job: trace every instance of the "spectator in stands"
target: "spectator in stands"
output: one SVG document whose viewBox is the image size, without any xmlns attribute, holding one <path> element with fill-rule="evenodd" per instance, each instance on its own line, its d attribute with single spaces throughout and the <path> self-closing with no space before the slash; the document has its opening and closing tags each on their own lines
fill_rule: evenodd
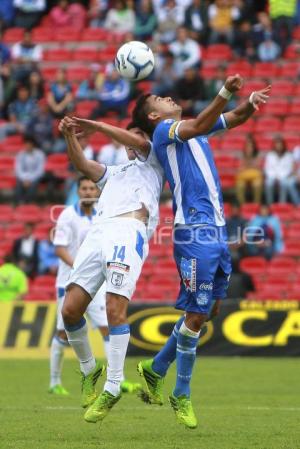
<svg viewBox="0 0 300 449">
<path fill-rule="evenodd" d="M 131 2 L 124 0 L 116 0 L 113 8 L 110 8 L 107 14 L 104 25 L 106 29 L 115 32 L 120 33 L 133 32 L 135 27 L 135 13 L 131 6 Z"/>
<path fill-rule="evenodd" d="M 239 264 L 239 260 L 232 260 L 232 272 L 230 277 L 229 284 L 227 291 L 227 297 L 231 299 L 242 299 L 246 298 L 248 293 L 255 292 L 255 286 L 252 278 L 249 274 L 245 272 L 240 270 Z"/>
<path fill-rule="evenodd" d="M 41 99 L 38 104 L 38 107 L 35 114 L 29 124 L 26 131 L 27 134 L 33 137 L 38 147 L 42 149 L 44 153 L 48 154 L 61 152 L 65 152 L 66 150 L 65 140 L 59 136 L 54 138 L 53 128 L 54 130 L 54 120 L 52 115 L 50 112 L 49 107 L 45 99 Z"/>
<path fill-rule="evenodd" d="M 101 89 L 104 79 L 104 75 L 100 72 L 101 66 L 98 64 L 91 64 L 89 78 L 81 82 L 79 86 L 76 94 L 76 98 L 80 100 L 94 100 L 98 99 L 99 93 Z"/>
<path fill-rule="evenodd" d="M 4 63 L 5 64 L 10 61 L 10 50 L 8 46 L 3 42 L 3 33 L 0 29 L 0 63 L 1 67 Z"/>
<path fill-rule="evenodd" d="M 283 248 L 283 242 L 280 219 L 272 214 L 269 207 L 265 205 L 261 205 L 259 214 L 248 223 L 247 238 L 247 250 L 249 255 L 254 256 L 261 256 L 270 259 L 276 254 L 282 252 Z"/>
<path fill-rule="evenodd" d="M 37 273 L 38 265 L 38 240 L 33 236 L 34 228 L 34 224 L 29 222 L 25 224 L 23 236 L 19 238 L 14 242 L 13 249 L 13 255 L 14 259 L 17 263 L 22 262 L 22 266 L 24 266 L 24 270 L 28 277 L 33 277 Z"/>
<path fill-rule="evenodd" d="M 257 23 L 254 24 L 252 30 L 252 39 L 253 45 L 257 48 L 258 48 L 260 44 L 266 40 L 270 39 L 274 40 L 274 37 L 272 28 L 272 24 L 271 20 L 269 16 L 266 12 L 262 11 L 257 14 Z"/>
<path fill-rule="evenodd" d="M 226 220 L 226 224 L 228 236 L 228 240 L 232 257 L 232 259 L 237 260 L 245 256 L 245 243 L 243 235 L 246 224 L 246 220 L 242 216 L 240 207 L 237 205 L 233 205 L 230 217 Z"/>
<path fill-rule="evenodd" d="M 31 120 L 34 116 L 36 111 L 36 102 L 29 96 L 29 92 L 27 86 L 20 86 L 17 91 L 17 99 L 8 105 L 8 114 L 9 122 L 4 124 L 0 125 L 0 140 L 6 137 L 7 134 L 21 133 L 25 132 Z"/>
<path fill-rule="evenodd" d="M 43 98 L 44 96 L 44 82 L 41 75 L 39 71 L 35 70 L 30 73 L 29 78 L 27 84 L 27 86 L 29 90 L 29 94 L 31 98 L 35 100 L 39 100 Z"/>
<path fill-rule="evenodd" d="M 169 48 L 175 58 L 175 66 L 176 74 L 178 77 L 183 75 L 184 71 L 189 68 L 199 68 L 201 63 L 201 50 L 199 44 L 194 40 L 188 37 L 188 30 L 183 27 L 179 27 L 177 34 L 177 39 L 170 44 Z"/>
<path fill-rule="evenodd" d="M 77 1 L 70 4 L 69 0 L 59 0 L 57 6 L 53 7 L 50 13 L 50 17 L 52 21 L 54 27 L 58 29 L 64 27 L 68 27 L 80 30 L 85 27 L 86 19 L 86 11 L 84 7 Z"/>
<path fill-rule="evenodd" d="M 212 44 L 222 42 L 224 42 L 230 45 L 233 41 L 233 28 L 234 22 L 240 18 L 240 9 L 232 4 L 229 0 L 216 0 L 213 4 L 209 5 L 208 10 L 209 23 L 211 30 L 209 41 Z"/>
<path fill-rule="evenodd" d="M 98 162 L 108 165 L 118 165 L 127 163 L 128 161 L 127 153 L 126 152 L 125 147 L 114 140 L 112 140 L 111 143 L 104 145 L 101 149 L 99 153 L 97 158 Z"/>
<path fill-rule="evenodd" d="M 58 262 L 59 260 L 56 254 L 55 248 L 52 241 L 52 233 L 50 229 L 48 239 L 42 240 L 39 242 L 38 249 L 38 270 L 39 274 L 49 274 L 56 275 L 58 267 Z"/>
<path fill-rule="evenodd" d="M 14 0 L 13 3 L 16 9 L 15 16 L 15 23 L 14 23 L 16 27 L 22 27 L 28 29 L 35 27 L 38 23 L 40 19 L 42 14 L 46 8 L 46 0 Z"/>
<path fill-rule="evenodd" d="M 208 23 L 207 6 L 203 0 L 193 0 L 190 6 L 186 9 L 185 14 L 185 18 L 184 25 L 189 31 L 190 37 L 204 44 L 207 43 L 208 31 Z"/>
<path fill-rule="evenodd" d="M 13 45 L 12 50 L 12 58 L 14 62 L 14 75 L 18 81 L 22 82 L 26 81 L 30 74 L 32 70 L 36 69 L 38 64 L 42 60 L 43 54 L 41 45 L 35 44 L 32 40 L 32 32 L 28 30 L 24 32 L 24 36 L 22 41 Z"/>
<path fill-rule="evenodd" d="M 227 77 L 227 74 L 226 65 L 222 64 L 217 67 L 216 72 L 213 78 L 208 81 L 205 91 L 206 91 L 206 95 L 207 99 L 211 99 L 215 98 L 222 87 Z M 234 109 L 236 106 L 236 98 L 233 94 L 232 99 L 228 101 L 226 107 L 225 105 L 224 111 L 228 111 Z"/>
<path fill-rule="evenodd" d="M 195 68 L 187 68 L 184 72 L 184 76 L 177 81 L 175 88 L 175 95 L 179 104 L 182 108 L 183 112 L 183 115 L 192 115 L 197 114 L 200 110 L 204 108 L 206 104 L 205 97 L 205 86 L 203 81 L 198 72 Z"/>
<path fill-rule="evenodd" d="M 4 259 L 4 264 L 0 266 L 0 302 L 5 302 L 12 301 L 23 300 L 25 296 L 28 291 L 28 283 L 27 278 L 24 272 L 15 264 L 11 255 L 6 255 Z"/>
<path fill-rule="evenodd" d="M 151 40 L 155 29 L 157 25 L 157 20 L 155 15 L 153 11 L 151 0 L 141 0 L 140 4 L 137 8 L 136 23 L 135 21 L 134 35 L 137 40 L 144 41 Z"/>
<path fill-rule="evenodd" d="M 112 111 L 117 112 L 120 118 L 125 118 L 127 114 L 127 106 L 129 101 L 130 93 L 130 87 L 128 81 L 120 77 L 119 73 L 116 70 L 113 65 L 108 65 L 106 72 L 106 78 L 99 93 L 99 104 L 94 110 L 91 116 L 94 119 L 105 116 L 107 112 Z"/>
<path fill-rule="evenodd" d="M 243 152 L 243 156 L 241 161 L 241 165 L 236 177 L 236 195 L 240 206 L 246 202 L 246 194 L 248 189 L 251 194 L 255 203 L 260 203 L 262 195 L 263 187 L 263 174 L 261 168 L 259 153 L 255 141 L 251 135 L 248 135 Z"/>
<path fill-rule="evenodd" d="M 273 26 L 275 37 L 276 40 L 282 49 L 284 50 L 289 43 L 291 42 L 292 38 L 292 33 L 295 21 L 297 10 L 297 0 L 269 0 L 269 11 Z"/>
<path fill-rule="evenodd" d="M 275 60 L 280 56 L 281 50 L 281 49 L 277 43 L 270 38 L 271 39 L 267 39 L 261 43 L 258 47 L 257 51 L 258 57 L 261 62 L 270 62 Z"/>
<path fill-rule="evenodd" d="M 25 202 L 32 202 L 36 199 L 37 189 L 39 183 L 44 173 L 45 157 L 43 152 L 35 146 L 36 144 L 33 138 L 26 136 L 25 139 L 25 149 L 17 154 L 15 164 L 15 174 L 17 179 L 16 190 L 16 203 Z"/>
<path fill-rule="evenodd" d="M 158 21 L 158 33 L 159 41 L 163 43 L 168 44 L 175 40 L 178 27 L 182 26 L 184 22 L 184 9 L 183 5 L 173 0 L 158 1 L 160 0 L 154 2 L 155 13 Z"/>
<path fill-rule="evenodd" d="M 153 93 L 159 96 L 174 96 L 174 89 L 176 81 L 178 78 L 176 75 L 175 64 L 175 60 L 173 55 L 170 51 L 166 51 L 159 54 L 156 59 L 155 71 L 154 75 L 155 79 L 155 84 L 153 88 Z"/>
<path fill-rule="evenodd" d="M 265 190 L 267 203 L 270 204 L 274 202 L 274 195 L 275 187 L 278 186 L 279 190 L 279 202 L 286 202 L 289 195 L 295 205 L 299 204 L 300 200 L 296 185 L 297 181 L 295 174 L 295 165 L 292 153 L 288 152 L 283 137 L 279 136 L 274 139 L 274 150 L 267 153 L 264 166 L 265 180 Z"/>
<path fill-rule="evenodd" d="M 12 0 L 1 0 L 0 3 L 0 28 L 1 30 L 6 28 L 12 25 L 14 18 L 15 12 Z"/>
<path fill-rule="evenodd" d="M 89 26 L 92 27 L 102 27 L 104 24 L 106 14 L 108 9 L 109 1 L 110 0 L 90 0 L 88 13 L 88 17 L 90 21 Z"/>
<path fill-rule="evenodd" d="M 66 113 L 70 112 L 73 108 L 73 99 L 72 88 L 66 77 L 66 70 L 61 68 L 57 70 L 55 82 L 51 85 L 48 95 L 47 99 L 50 110 L 55 118 L 62 118 Z"/>
<path fill-rule="evenodd" d="M 233 46 L 234 50 L 238 57 L 245 58 L 253 62 L 256 58 L 256 49 L 254 44 L 253 37 L 252 25 L 249 19 L 245 18 L 239 21 L 234 31 L 234 35 Z"/>
<path fill-rule="evenodd" d="M 12 75 L 12 69 L 10 63 L 5 63 L 7 64 L 0 64 L 0 75 L 2 84 L 3 94 L 3 99 L 2 114 L 3 116 L 7 116 L 7 110 L 8 104 L 12 102 L 15 94 L 16 88 L 16 82 L 13 76 Z"/>
</svg>

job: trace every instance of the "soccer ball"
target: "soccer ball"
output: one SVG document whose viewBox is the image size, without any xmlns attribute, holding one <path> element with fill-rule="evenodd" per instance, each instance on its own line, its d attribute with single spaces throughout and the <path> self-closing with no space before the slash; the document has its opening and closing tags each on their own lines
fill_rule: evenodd
<svg viewBox="0 0 300 449">
<path fill-rule="evenodd" d="M 154 56 L 151 49 L 143 42 L 135 41 L 131 41 L 121 46 L 117 52 L 115 60 L 115 65 L 117 70 L 122 77 L 132 81 L 136 81 L 141 80 L 148 76 L 152 71 L 154 67 Z"/>
</svg>

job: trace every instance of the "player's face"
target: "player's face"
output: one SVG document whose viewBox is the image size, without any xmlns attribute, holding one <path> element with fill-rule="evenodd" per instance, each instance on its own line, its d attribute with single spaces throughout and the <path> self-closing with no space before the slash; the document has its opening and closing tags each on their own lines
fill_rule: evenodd
<svg viewBox="0 0 300 449">
<path fill-rule="evenodd" d="M 129 132 L 140 135 L 146 139 L 147 140 L 149 139 L 148 135 L 141 130 L 141 129 L 137 127 L 129 129 Z M 136 151 L 128 147 L 125 147 L 126 149 L 127 156 L 129 160 L 133 160 L 136 159 Z"/>
<path fill-rule="evenodd" d="M 177 118 L 181 113 L 182 109 L 178 104 L 173 101 L 171 97 L 163 97 L 152 95 L 147 99 L 151 111 L 148 117 L 153 120 L 159 119 L 170 118 Z"/>
<path fill-rule="evenodd" d="M 83 206 L 88 206 L 92 204 L 96 201 L 99 196 L 99 191 L 96 186 L 95 183 L 89 180 L 82 180 L 78 189 L 78 195 Z"/>
</svg>

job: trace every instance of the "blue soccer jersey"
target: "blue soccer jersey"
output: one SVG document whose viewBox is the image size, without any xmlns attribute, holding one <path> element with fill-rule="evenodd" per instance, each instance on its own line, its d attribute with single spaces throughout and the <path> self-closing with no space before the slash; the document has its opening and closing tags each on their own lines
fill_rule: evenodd
<svg viewBox="0 0 300 449">
<path fill-rule="evenodd" d="M 175 218 L 174 247 L 174 256 L 181 279 L 181 285 L 176 304 L 176 308 L 190 312 L 208 314 L 211 309 L 214 300 L 225 298 L 231 269 L 231 260 L 227 242 L 227 236 L 223 211 L 223 202 L 220 181 L 208 140 L 208 136 L 200 136 L 183 142 L 178 136 L 179 122 L 170 119 L 162 122 L 154 129 L 153 144 L 157 157 L 163 168 L 173 194 L 173 206 Z M 225 117 L 221 115 L 208 135 L 226 129 Z"/>
<path fill-rule="evenodd" d="M 183 142 L 178 136 L 178 131 L 181 122 L 170 119 L 165 120 L 156 127 L 153 137 L 153 145 L 159 161 L 163 168 L 171 189 L 173 196 L 173 206 L 175 218 L 175 224 L 210 224 L 218 226 L 224 226 L 225 222 L 223 210 L 223 202 L 220 181 L 208 140 L 209 135 L 211 135 L 227 128 L 225 118 L 221 115 L 212 129 L 208 136 L 201 136 Z"/>
</svg>

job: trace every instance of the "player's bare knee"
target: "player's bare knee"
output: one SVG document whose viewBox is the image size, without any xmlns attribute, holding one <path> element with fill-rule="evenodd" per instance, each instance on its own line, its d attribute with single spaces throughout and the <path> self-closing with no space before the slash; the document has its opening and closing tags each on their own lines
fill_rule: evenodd
<svg viewBox="0 0 300 449">
<path fill-rule="evenodd" d="M 202 326 L 205 322 L 207 318 L 207 315 L 205 314 L 191 313 L 187 313 L 186 315 L 185 322 L 186 326 L 191 330 L 195 332 L 199 332 Z"/>
<path fill-rule="evenodd" d="M 107 296 L 106 309 L 108 322 L 110 326 L 117 326 L 123 324 L 127 322 L 127 314 L 128 300 L 120 295 L 116 295 L 108 292 Z"/>
</svg>

